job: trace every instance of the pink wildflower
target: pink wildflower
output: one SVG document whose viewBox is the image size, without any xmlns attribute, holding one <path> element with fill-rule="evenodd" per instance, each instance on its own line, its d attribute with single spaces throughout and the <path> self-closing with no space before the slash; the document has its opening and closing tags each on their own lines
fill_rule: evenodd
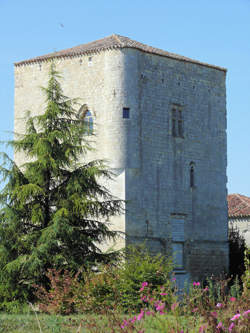
<svg viewBox="0 0 250 333">
<path fill-rule="evenodd" d="M 149 311 L 147 311 L 144 313 L 148 316 L 153 315 L 153 312 Z"/>
<path fill-rule="evenodd" d="M 219 322 L 216 328 L 224 328 L 222 322 Z"/>
<path fill-rule="evenodd" d="M 161 303 L 157 305 L 156 310 L 157 311 L 162 311 L 164 309 L 165 305 L 164 303 Z"/>
<path fill-rule="evenodd" d="M 192 309 L 193 314 L 194 313 L 198 311 L 198 308 L 193 308 L 195 309 Z"/>
<path fill-rule="evenodd" d="M 210 313 L 212 314 L 211 315 L 216 318 L 217 318 L 217 312 L 215 311 Z"/>
<path fill-rule="evenodd" d="M 228 329 L 228 330 L 230 333 L 235 325 L 234 323 L 231 323 Z"/>
<path fill-rule="evenodd" d="M 219 308 L 223 307 L 222 306 L 222 304 L 221 303 L 217 303 L 216 307 Z"/>
<path fill-rule="evenodd" d="M 176 278 L 174 277 L 173 276 L 172 281 L 176 281 Z"/>
<path fill-rule="evenodd" d="M 144 314 L 144 312 L 142 309 L 140 313 L 137 317 L 138 322 L 139 321 L 143 318 Z"/>
<path fill-rule="evenodd" d="M 200 282 L 195 282 L 194 280 L 193 285 L 194 286 L 200 286 Z"/>
<path fill-rule="evenodd" d="M 244 312 L 243 315 L 244 316 L 248 315 L 250 312 L 250 310 L 248 310 Z"/>
<path fill-rule="evenodd" d="M 204 289 L 205 292 L 208 291 L 208 287 L 206 286 Z"/>
<path fill-rule="evenodd" d="M 168 293 L 163 293 L 165 292 L 159 294 L 162 296 L 166 296 L 167 294 Z"/>
<path fill-rule="evenodd" d="M 147 285 L 148 287 L 148 282 L 142 282 L 141 286 L 142 286 L 139 291 L 142 292 Z"/>
<path fill-rule="evenodd" d="M 129 323 L 125 320 L 124 319 L 122 326 L 121 324 L 121 328 L 125 328 L 128 324 Z"/>
<path fill-rule="evenodd" d="M 137 320 L 137 316 L 135 316 L 129 320 L 131 321 L 129 322 L 133 323 Z"/>
<path fill-rule="evenodd" d="M 239 314 L 234 315 L 231 319 L 231 321 L 233 321 L 237 319 L 242 315 L 238 313 Z"/>
<path fill-rule="evenodd" d="M 236 299 L 235 297 L 231 297 L 230 300 L 231 301 L 233 302 L 237 300 Z"/>
</svg>

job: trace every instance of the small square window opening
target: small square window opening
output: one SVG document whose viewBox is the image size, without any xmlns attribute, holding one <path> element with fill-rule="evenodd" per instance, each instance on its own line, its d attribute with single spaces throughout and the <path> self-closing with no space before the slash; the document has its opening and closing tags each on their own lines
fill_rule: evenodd
<svg viewBox="0 0 250 333">
<path fill-rule="evenodd" d="M 88 60 L 88 66 L 92 66 L 92 57 L 89 57 Z"/>
<path fill-rule="evenodd" d="M 129 119 L 130 117 L 130 109 L 128 108 L 123 108 L 123 118 L 125 119 Z"/>
</svg>

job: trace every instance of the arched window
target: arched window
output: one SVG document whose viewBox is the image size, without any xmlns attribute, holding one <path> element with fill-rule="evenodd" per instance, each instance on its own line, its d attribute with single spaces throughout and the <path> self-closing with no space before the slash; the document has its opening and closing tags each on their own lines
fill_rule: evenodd
<svg viewBox="0 0 250 333">
<path fill-rule="evenodd" d="M 86 135 L 92 135 L 93 133 L 93 117 L 91 113 L 86 104 L 82 105 L 78 113 L 78 115 L 79 119 L 83 120 L 86 131 L 85 130 Z"/>
<path fill-rule="evenodd" d="M 190 173 L 190 188 L 194 188 L 195 186 L 195 166 L 194 162 L 191 162 L 190 165 L 190 171 L 189 169 Z"/>
</svg>

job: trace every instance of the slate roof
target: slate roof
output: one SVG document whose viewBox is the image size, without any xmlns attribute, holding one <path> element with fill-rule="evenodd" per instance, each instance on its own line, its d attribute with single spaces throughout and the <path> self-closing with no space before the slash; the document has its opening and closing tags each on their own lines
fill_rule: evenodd
<svg viewBox="0 0 250 333">
<path fill-rule="evenodd" d="M 228 204 L 228 216 L 231 217 L 244 217 L 249 216 L 250 218 L 250 198 L 246 196 L 238 194 L 231 194 L 227 196 Z"/>
<path fill-rule="evenodd" d="M 204 66 L 218 69 L 223 71 L 227 70 L 224 68 L 208 64 L 195 60 L 179 55 L 146 45 L 126 37 L 115 34 L 112 35 L 86 44 L 82 44 L 74 47 L 57 52 L 47 54 L 30 59 L 15 63 L 15 66 L 18 66 L 32 63 L 37 62 L 45 61 L 49 59 L 64 57 L 71 57 L 99 52 L 110 49 L 114 49 L 131 48 L 139 50 L 148 53 L 162 56 L 186 62 L 198 64 Z"/>
</svg>

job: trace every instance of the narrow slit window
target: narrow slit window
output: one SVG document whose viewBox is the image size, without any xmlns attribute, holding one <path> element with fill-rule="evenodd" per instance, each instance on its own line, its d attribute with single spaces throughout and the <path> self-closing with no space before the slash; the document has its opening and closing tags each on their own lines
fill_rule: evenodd
<svg viewBox="0 0 250 333">
<path fill-rule="evenodd" d="M 174 109 L 172 109 L 172 134 L 175 138 L 177 133 L 176 130 L 176 110 Z"/>
<path fill-rule="evenodd" d="M 190 163 L 190 188 L 194 188 L 195 186 L 195 179 L 194 170 L 195 172 L 194 168 L 194 164 L 192 163 Z"/>
<path fill-rule="evenodd" d="M 172 108 L 172 136 L 175 137 L 183 137 L 183 117 L 181 108 L 178 106 L 176 106 Z"/>
<path fill-rule="evenodd" d="M 130 108 L 123 108 L 123 119 L 129 119 L 130 117 Z"/>
</svg>

